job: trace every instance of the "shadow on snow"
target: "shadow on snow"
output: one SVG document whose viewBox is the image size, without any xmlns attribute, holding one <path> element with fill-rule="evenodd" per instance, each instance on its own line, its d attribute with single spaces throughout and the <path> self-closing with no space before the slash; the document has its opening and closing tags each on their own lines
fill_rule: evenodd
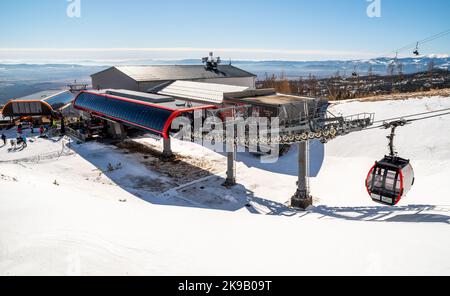
<svg viewBox="0 0 450 296">
<path fill-rule="evenodd" d="M 312 207 L 307 211 L 298 211 L 285 204 L 258 197 L 243 185 L 239 184 L 231 188 L 226 188 L 221 185 L 225 182 L 224 177 L 216 175 L 206 170 L 179 159 L 172 162 L 164 162 L 158 158 L 158 152 L 152 152 L 152 155 L 140 155 L 146 158 L 150 157 L 153 161 L 151 169 L 145 167 L 146 159 L 136 159 L 139 154 L 125 152 L 121 149 L 103 144 L 87 148 L 89 144 L 71 146 L 75 152 L 101 170 L 107 177 L 124 190 L 145 201 L 156 205 L 186 207 L 226 211 L 237 211 L 245 208 L 250 213 L 267 215 L 303 218 L 312 215 L 318 215 L 321 219 L 328 218 L 352 221 L 373 222 L 431 223 L 443 223 L 450 224 L 450 208 L 427 205 L 414 205 L 395 207 L 376 206 L 370 207 L 331 207 L 323 205 Z M 134 162 L 144 164 L 144 168 L 133 167 L 134 175 L 130 176 L 120 170 L 107 171 L 105 164 L 119 161 L 123 163 Z M 289 174 L 294 173 L 285 168 L 282 157 L 281 164 L 268 165 L 264 168 L 274 167 L 279 168 L 277 172 Z M 319 154 L 312 158 L 314 170 L 319 170 L 324 159 Z M 251 165 L 260 163 L 260 167 L 264 167 L 256 157 L 240 155 Z M 180 178 L 180 175 L 196 175 L 192 180 Z M 170 168 L 175 169 L 177 176 L 172 175 Z M 296 147 L 288 153 L 297 153 Z M 153 172 L 155 168 L 157 172 L 156 176 Z"/>
<path fill-rule="evenodd" d="M 450 209 L 448 208 L 428 205 L 407 205 L 409 206 L 391 207 L 378 206 L 370 207 L 339 207 L 317 206 L 311 209 L 310 213 L 320 214 L 323 218 L 332 218 L 353 221 L 378 222 L 391 222 L 414 223 L 441 223 L 450 224 Z"/>
</svg>

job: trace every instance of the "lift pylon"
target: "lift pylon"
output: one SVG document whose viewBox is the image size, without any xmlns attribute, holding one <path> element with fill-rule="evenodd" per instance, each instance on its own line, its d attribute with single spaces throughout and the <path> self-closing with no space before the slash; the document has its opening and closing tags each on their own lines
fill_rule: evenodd
<svg viewBox="0 0 450 296">
<path fill-rule="evenodd" d="M 298 166 L 299 168 L 298 173 L 297 190 L 295 194 L 291 200 L 291 206 L 295 208 L 306 209 L 312 205 L 313 201 L 312 197 L 310 193 L 309 178 L 309 154 L 310 142 L 306 141 L 298 144 Z"/>
</svg>

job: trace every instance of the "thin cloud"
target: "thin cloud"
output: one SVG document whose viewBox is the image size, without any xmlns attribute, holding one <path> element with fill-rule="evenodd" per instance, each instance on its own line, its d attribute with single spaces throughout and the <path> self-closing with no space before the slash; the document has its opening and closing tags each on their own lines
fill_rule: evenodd
<svg viewBox="0 0 450 296">
<path fill-rule="evenodd" d="M 353 51 L 321 50 L 276 49 L 258 48 L 198 48 L 190 47 L 170 48 L 163 47 L 159 48 L 0 48 L 0 58 L 16 58 L 20 58 L 37 56 L 42 57 L 46 54 L 52 54 L 57 53 L 62 56 L 66 56 L 72 54 L 82 54 L 84 59 L 89 57 L 93 59 L 100 58 L 99 53 L 103 54 L 108 53 L 116 58 L 128 59 L 137 54 L 141 56 L 148 54 L 148 58 L 158 59 L 171 58 L 175 59 L 194 58 L 198 58 L 200 54 L 206 55 L 209 51 L 213 51 L 218 55 L 223 55 L 235 59 L 289 59 L 296 60 L 327 59 L 331 58 L 338 59 L 342 58 L 349 59 L 365 58 L 374 57 L 373 53 Z"/>
<path fill-rule="evenodd" d="M 367 54 L 367 52 L 324 50 L 300 50 L 278 49 L 245 48 L 0 48 L 0 51 L 42 52 L 78 52 L 122 52 L 127 51 L 146 52 L 159 52 L 163 51 L 180 52 L 187 52 L 210 51 L 212 50 L 224 52 L 267 53 L 296 54 L 304 54 L 327 55 L 343 54 L 347 55 L 352 54 Z"/>
</svg>

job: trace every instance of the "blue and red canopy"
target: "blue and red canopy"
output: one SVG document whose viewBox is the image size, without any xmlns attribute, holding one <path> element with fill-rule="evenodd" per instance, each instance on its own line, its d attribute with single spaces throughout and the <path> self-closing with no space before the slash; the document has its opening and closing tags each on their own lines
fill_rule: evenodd
<svg viewBox="0 0 450 296">
<path fill-rule="evenodd" d="M 134 127 L 149 131 L 160 135 L 165 138 L 169 138 L 169 133 L 172 122 L 180 115 L 198 110 L 214 109 L 216 107 L 212 105 L 203 105 L 198 107 L 177 109 L 178 108 L 172 108 L 162 104 L 155 104 L 136 99 L 120 97 L 108 94 L 83 91 L 75 98 L 73 105 L 75 109 L 86 112 Z"/>
</svg>

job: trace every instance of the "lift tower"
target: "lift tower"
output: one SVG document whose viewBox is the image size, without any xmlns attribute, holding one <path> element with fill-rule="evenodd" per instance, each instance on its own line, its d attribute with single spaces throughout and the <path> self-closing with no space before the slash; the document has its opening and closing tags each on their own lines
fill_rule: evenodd
<svg viewBox="0 0 450 296">
<path fill-rule="evenodd" d="M 298 171 L 297 190 L 295 194 L 291 200 L 291 206 L 298 208 L 305 209 L 312 205 L 313 203 L 312 197 L 310 193 L 309 179 L 310 169 L 310 144 L 309 139 L 308 141 L 298 142 Z M 306 102 L 304 104 L 305 118 L 309 118 L 309 109 Z"/>
</svg>

